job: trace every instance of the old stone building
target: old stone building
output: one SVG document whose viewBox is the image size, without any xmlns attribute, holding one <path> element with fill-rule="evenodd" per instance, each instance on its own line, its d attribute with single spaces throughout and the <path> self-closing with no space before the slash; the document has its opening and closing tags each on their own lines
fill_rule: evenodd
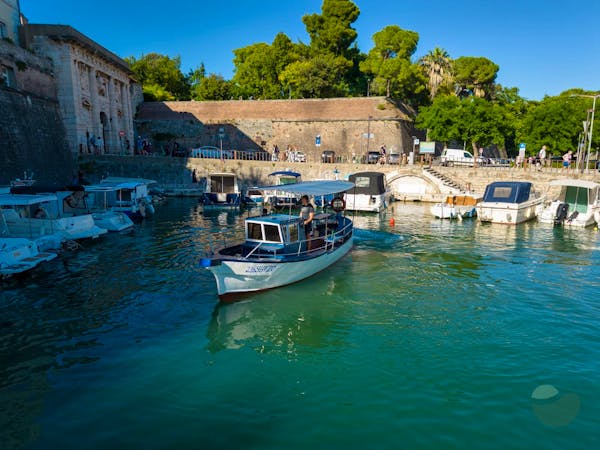
<svg viewBox="0 0 600 450">
<path fill-rule="evenodd" d="M 409 111 L 403 105 L 384 97 L 360 97 L 356 98 L 286 100 L 245 100 L 194 102 L 167 102 L 145 103 L 140 107 L 136 120 L 136 124 L 139 134 L 150 139 L 157 136 L 168 136 L 189 148 L 208 145 L 240 150 L 259 147 L 271 152 L 276 144 L 282 152 L 289 146 L 305 152 L 309 161 L 319 161 L 322 150 L 334 150 L 338 161 L 350 161 L 362 158 L 367 151 L 377 151 L 384 144 L 389 151 L 408 154 L 413 148 L 413 126 Z"/>
<path fill-rule="evenodd" d="M 141 101 L 141 93 L 131 77 L 132 73 L 127 63 L 111 52 L 69 26 L 55 25 L 26 24 L 20 27 L 20 38 L 22 45 L 38 54 L 48 57 L 52 62 L 58 98 L 70 151 L 75 154 L 87 152 L 104 153 L 130 153 L 132 148 L 129 143 L 133 142 L 133 118 L 136 102 Z"/>
</svg>

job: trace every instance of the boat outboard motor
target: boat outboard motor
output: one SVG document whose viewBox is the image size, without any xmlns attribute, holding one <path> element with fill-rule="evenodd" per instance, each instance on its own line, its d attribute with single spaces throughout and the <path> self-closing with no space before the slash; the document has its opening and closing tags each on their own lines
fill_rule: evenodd
<svg viewBox="0 0 600 450">
<path fill-rule="evenodd" d="M 572 222 L 578 215 L 579 213 L 578 211 L 574 211 L 567 219 L 568 222 Z"/>
<path fill-rule="evenodd" d="M 562 225 L 567 217 L 569 206 L 567 203 L 560 203 L 557 208 L 556 213 L 554 220 L 554 225 L 557 226 Z"/>
</svg>

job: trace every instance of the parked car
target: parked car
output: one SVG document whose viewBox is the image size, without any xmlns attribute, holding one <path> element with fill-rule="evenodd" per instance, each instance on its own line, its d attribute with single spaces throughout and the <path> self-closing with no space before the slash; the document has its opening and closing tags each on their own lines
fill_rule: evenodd
<svg viewBox="0 0 600 450">
<path fill-rule="evenodd" d="M 401 159 L 401 155 L 397 153 L 390 153 L 387 160 L 388 164 L 396 164 L 396 165 L 400 164 Z"/>
<path fill-rule="evenodd" d="M 377 151 L 369 151 L 363 158 L 363 162 L 367 164 L 377 164 L 381 158 L 381 154 Z"/>
<path fill-rule="evenodd" d="M 321 159 L 323 163 L 334 163 L 335 161 L 335 152 L 331 150 L 324 150 L 321 155 Z"/>
<path fill-rule="evenodd" d="M 474 156 L 469 152 L 465 150 L 459 149 L 446 148 L 442 151 L 441 158 L 442 165 L 447 166 L 459 165 L 463 165 L 474 166 Z"/>
<path fill-rule="evenodd" d="M 222 150 L 214 146 L 202 146 L 202 147 L 191 149 L 191 157 L 204 158 L 219 158 L 223 157 L 225 159 L 233 159 L 233 152 L 230 150 Z"/>
<path fill-rule="evenodd" d="M 289 153 L 289 158 L 288 160 L 292 162 L 306 162 L 306 156 L 304 152 L 300 151 L 293 151 Z"/>
</svg>

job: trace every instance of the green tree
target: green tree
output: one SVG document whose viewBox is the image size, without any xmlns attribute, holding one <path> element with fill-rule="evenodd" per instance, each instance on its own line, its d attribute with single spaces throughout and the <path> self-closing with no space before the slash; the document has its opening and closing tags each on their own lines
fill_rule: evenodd
<svg viewBox="0 0 600 450">
<path fill-rule="evenodd" d="M 348 61 L 343 58 L 336 58 L 329 55 L 324 55 L 300 61 L 288 65 L 281 75 L 280 79 L 289 92 L 291 98 L 326 98 L 335 97 L 340 95 L 340 85 L 336 79 L 336 72 L 339 72 L 339 65 L 348 66 Z"/>
<path fill-rule="evenodd" d="M 436 97 L 440 91 L 445 94 L 450 93 L 453 79 L 452 70 L 452 61 L 448 53 L 442 48 L 437 47 L 421 58 L 418 63 L 423 69 L 424 73 L 428 80 L 428 86 L 431 100 Z"/>
<path fill-rule="evenodd" d="M 236 96 L 260 98 L 283 98 L 286 94 L 286 88 L 280 80 L 280 75 L 288 65 L 298 60 L 301 49 L 298 45 L 293 44 L 285 34 L 279 33 L 275 38 L 272 45 L 260 43 L 234 50 L 234 58 L 235 72 L 232 82 L 235 87 L 233 92 Z"/>
<path fill-rule="evenodd" d="M 221 75 L 211 74 L 207 77 L 203 77 L 198 84 L 192 87 L 192 98 L 195 100 L 228 100 L 231 96 L 230 87 L 230 83 L 224 79 Z"/>
<path fill-rule="evenodd" d="M 410 62 L 410 58 L 416 49 L 418 41 L 418 33 L 401 29 L 400 27 L 394 25 L 386 27 L 373 35 L 374 46 L 360 65 L 361 70 L 367 74 L 373 76 L 373 91 L 379 94 L 384 94 L 388 97 L 395 97 L 414 104 L 418 102 L 411 102 L 420 94 L 426 93 L 426 79 L 418 67 Z"/>
<path fill-rule="evenodd" d="M 171 97 L 175 100 L 188 100 L 190 97 L 190 87 L 185 77 L 180 70 L 180 56 L 174 58 L 156 53 L 151 53 L 138 59 L 132 56 L 124 59 L 129 63 L 130 67 L 138 81 L 142 84 L 144 95 L 156 99 L 156 95 L 162 92 L 167 96 Z"/>
<path fill-rule="evenodd" d="M 454 80 L 460 91 L 467 90 L 473 93 L 476 97 L 489 98 L 494 90 L 494 85 L 499 66 L 494 63 L 490 60 L 484 57 L 461 57 L 453 61 L 454 71 Z"/>
<path fill-rule="evenodd" d="M 352 44 L 356 40 L 357 32 L 351 26 L 358 18 L 360 14 L 359 8 L 350 0 L 324 0 L 322 6 L 322 14 L 317 14 L 305 15 L 302 19 L 311 40 L 310 46 L 312 53 L 317 55 L 329 53 L 339 56 L 343 56 L 350 60 L 349 50 Z"/>
<path fill-rule="evenodd" d="M 308 55 L 304 56 L 301 64 L 291 68 L 282 78 L 289 81 L 289 88 L 295 88 L 296 96 L 301 92 L 313 92 L 319 96 L 345 96 L 362 92 L 366 83 L 366 79 L 357 68 L 362 55 L 354 43 L 357 36 L 356 30 L 352 28 L 352 24 L 357 20 L 360 14 L 359 8 L 350 0 L 323 0 L 321 14 L 312 14 L 303 16 L 302 20 L 311 39 L 308 48 Z M 298 80 L 294 74 L 308 70 L 311 75 L 310 86 L 302 87 L 295 85 Z M 331 83 L 330 89 L 316 88 L 316 84 Z M 323 69 L 332 72 L 318 80 L 314 78 L 323 73 Z"/>
<path fill-rule="evenodd" d="M 469 143 L 475 153 L 479 147 L 483 147 L 494 144 L 504 148 L 505 140 L 505 135 L 510 126 L 510 122 L 506 120 L 504 108 L 500 105 L 475 97 L 463 99 L 452 95 L 436 97 L 431 106 L 421 108 L 415 122 L 415 126 L 428 130 L 428 139 L 443 142 L 455 141 Z"/>
<path fill-rule="evenodd" d="M 591 108 L 592 100 L 579 97 L 571 97 L 573 91 L 568 91 L 558 96 L 546 97 L 529 110 L 523 120 L 523 129 L 519 136 L 522 141 L 527 143 L 528 149 L 534 152 L 543 145 L 547 145 L 552 154 L 558 155 L 570 150 L 577 151 L 580 136 L 583 131 L 583 122 L 587 120 L 587 111 Z M 592 147 L 597 147 L 600 141 L 597 136 L 592 143 Z"/>
</svg>

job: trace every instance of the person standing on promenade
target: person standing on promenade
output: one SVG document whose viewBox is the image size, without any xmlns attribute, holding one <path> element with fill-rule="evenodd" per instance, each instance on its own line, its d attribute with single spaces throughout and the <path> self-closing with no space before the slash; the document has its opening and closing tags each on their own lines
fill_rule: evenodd
<svg viewBox="0 0 600 450">
<path fill-rule="evenodd" d="M 543 145 L 539 151 L 538 154 L 538 160 L 537 164 L 538 166 L 538 170 L 541 171 L 541 168 L 546 166 L 547 149 L 546 145 Z"/>
<path fill-rule="evenodd" d="M 572 155 L 573 151 L 571 150 L 568 151 L 568 152 L 563 155 L 563 168 L 567 168 L 568 169 L 570 165 L 572 159 Z"/>
</svg>

